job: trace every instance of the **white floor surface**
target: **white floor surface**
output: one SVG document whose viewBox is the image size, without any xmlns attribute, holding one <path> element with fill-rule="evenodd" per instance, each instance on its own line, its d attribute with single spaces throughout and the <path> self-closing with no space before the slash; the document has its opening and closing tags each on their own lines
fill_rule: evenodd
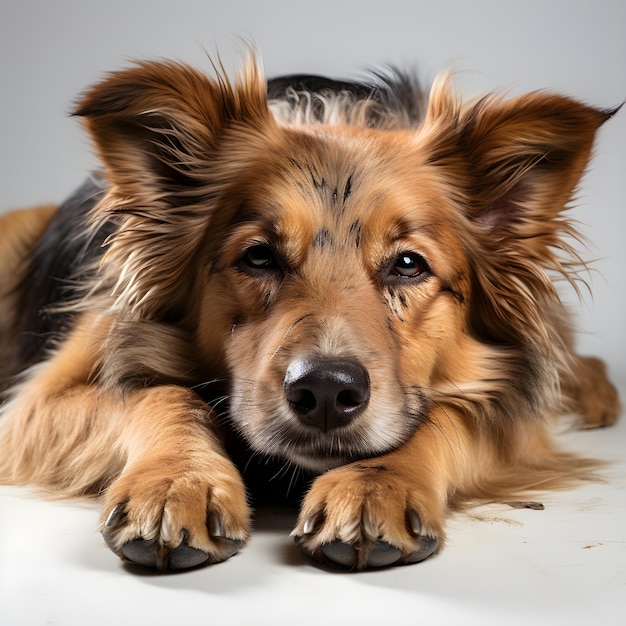
<svg viewBox="0 0 626 626">
<path fill-rule="evenodd" d="M 94 503 L 45 501 L 23 488 L 0 487 L 0 626 L 72 625 L 79 626 L 171 625 L 176 626 L 248 624 L 261 625 L 379 624 L 548 625 L 626 625 L 626 418 L 615 427 L 596 431 L 567 433 L 563 438 L 568 447 L 616 462 L 606 471 L 606 482 L 541 497 L 546 510 L 514 509 L 504 505 L 485 506 L 450 519 L 448 545 L 441 554 L 421 564 L 361 573 L 335 573 L 318 568 L 303 557 L 288 536 L 295 519 L 291 512 L 264 509 L 257 512 L 253 540 L 242 552 L 223 564 L 180 574 L 154 575 L 128 568 L 106 548 L 97 530 L 98 505 Z M 626 398 L 626 384 L 622 384 L 622 398 Z"/>
</svg>

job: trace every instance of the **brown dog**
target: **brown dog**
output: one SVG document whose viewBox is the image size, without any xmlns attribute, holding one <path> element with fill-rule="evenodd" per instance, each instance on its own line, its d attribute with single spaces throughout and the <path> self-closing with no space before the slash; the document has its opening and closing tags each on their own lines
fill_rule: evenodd
<svg viewBox="0 0 626 626">
<path fill-rule="evenodd" d="M 534 93 L 508 101 L 492 95 L 472 104 L 461 104 L 447 77 L 436 82 L 426 99 L 410 77 L 394 72 L 360 84 L 294 75 L 266 83 L 253 58 L 237 80 L 208 76 L 175 63 L 145 63 L 112 75 L 88 92 L 76 107 L 94 141 L 105 168 L 60 208 L 46 207 L 2 216 L 0 225 L 2 379 L 8 389 L 0 432 L 0 476 L 4 482 L 40 485 L 64 496 L 103 494 L 103 537 L 117 554 L 142 565 L 181 568 L 221 561 L 235 553 L 249 537 L 250 513 L 242 471 L 253 484 L 266 464 L 293 481 L 312 481 L 293 535 L 308 555 L 348 567 L 361 568 L 421 561 L 441 548 L 449 508 L 477 499 L 510 499 L 535 488 L 560 488 L 592 476 L 596 464 L 555 449 L 546 424 L 557 414 L 577 412 L 586 428 L 616 421 L 620 404 L 600 361 L 574 355 L 570 326 L 552 280 L 558 275 L 573 281 L 579 260 L 568 242 L 577 233 L 563 213 L 586 166 L 597 130 L 612 114 L 557 95 Z"/>
</svg>

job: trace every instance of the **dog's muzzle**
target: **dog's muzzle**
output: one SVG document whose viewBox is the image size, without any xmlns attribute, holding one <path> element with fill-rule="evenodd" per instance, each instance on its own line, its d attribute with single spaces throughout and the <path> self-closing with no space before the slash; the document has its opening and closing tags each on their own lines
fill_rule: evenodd
<svg viewBox="0 0 626 626">
<path fill-rule="evenodd" d="M 320 358 L 316 357 L 295 360 L 289 366 L 284 377 L 284 392 L 290 407 L 301 423 L 327 432 L 331 430 L 348 424 L 367 407 L 370 396 L 370 383 L 369 376 L 365 368 L 355 361 Z"/>
</svg>

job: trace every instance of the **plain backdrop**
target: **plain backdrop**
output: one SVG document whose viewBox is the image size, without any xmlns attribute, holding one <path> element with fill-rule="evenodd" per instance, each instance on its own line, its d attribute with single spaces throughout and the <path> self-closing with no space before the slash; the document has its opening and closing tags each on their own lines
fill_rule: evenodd
<svg viewBox="0 0 626 626">
<path fill-rule="evenodd" d="M 294 518 L 259 513 L 252 545 L 225 564 L 174 576 L 152 576 L 126 571 L 97 535 L 98 505 L 51 503 L 33 498 L 27 490 L 0 486 L 0 625 L 5 626 L 44 624 L 339 624 L 550 624 L 622 624 L 626 607 L 626 466 L 624 462 L 625 422 L 614 429 L 574 435 L 574 443 L 591 454 L 618 462 L 608 483 L 545 497 L 543 512 L 494 507 L 469 518 L 450 522 L 450 542 L 442 555 L 417 566 L 351 576 L 334 575 L 314 568 L 299 554 L 288 536 Z M 253 41 L 263 56 L 268 75 L 307 71 L 347 78 L 381 62 L 417 68 L 426 84 L 441 70 L 454 66 L 463 90 L 471 97 L 496 88 L 515 94 L 544 88 L 572 95 L 600 107 L 615 107 L 626 99 L 626 0 L 429 1 L 365 0 L 0 0 L 0 211 L 65 198 L 97 164 L 78 122 L 69 115 L 75 98 L 94 81 L 137 58 L 169 57 L 210 69 L 207 55 L 219 52 L 226 68 L 235 68 L 242 54 L 242 40 Z M 601 130 L 595 157 L 572 213 L 591 242 L 584 256 L 597 259 L 588 277 L 594 297 L 584 292 L 582 302 L 565 293 L 577 317 L 581 350 L 604 356 L 625 393 L 626 244 L 626 107 Z"/>
</svg>

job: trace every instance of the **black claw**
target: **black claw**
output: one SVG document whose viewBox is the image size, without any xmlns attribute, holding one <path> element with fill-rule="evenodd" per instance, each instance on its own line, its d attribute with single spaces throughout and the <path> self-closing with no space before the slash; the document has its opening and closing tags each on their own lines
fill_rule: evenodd
<svg viewBox="0 0 626 626">
<path fill-rule="evenodd" d="M 243 542 L 238 540 L 216 535 L 216 531 L 223 532 L 219 518 L 212 525 L 212 531 L 221 549 L 219 558 L 210 559 L 209 553 L 189 545 L 185 539 L 178 547 L 171 550 L 154 540 L 146 540 L 141 537 L 127 542 L 118 547 L 114 539 L 114 534 L 108 531 L 109 526 L 113 526 L 120 522 L 109 524 L 109 520 L 118 509 L 120 504 L 109 516 L 102 533 L 103 538 L 108 547 L 120 557 L 137 565 L 162 570 L 168 569 L 175 570 L 189 569 L 204 564 L 215 563 L 227 560 L 241 549 Z"/>
<path fill-rule="evenodd" d="M 101 534 L 107 546 L 115 553 L 119 555 L 120 555 L 120 551 L 119 550 L 116 546 L 115 542 L 113 541 L 113 537 L 111 533 L 110 533 L 105 530 L 103 530 Z"/>
<path fill-rule="evenodd" d="M 413 535 L 417 537 L 421 534 L 422 529 L 422 525 L 421 520 L 419 514 L 414 510 L 412 509 L 407 512 L 407 524 L 409 529 Z"/>
<path fill-rule="evenodd" d="M 323 563 L 330 563 L 347 569 L 381 568 L 396 565 L 417 563 L 426 559 L 436 552 L 440 544 L 439 539 L 422 533 L 424 531 L 421 517 L 415 509 L 409 509 L 406 513 L 406 528 L 418 542 L 418 549 L 404 557 L 400 548 L 381 539 L 371 542 L 366 541 L 362 543 L 350 544 L 337 539 L 321 546 L 320 552 L 312 551 L 305 547 L 306 543 L 304 536 L 296 537 L 296 542 L 308 556 Z M 303 535 L 314 534 L 316 528 L 319 524 L 319 514 L 313 514 L 303 521 L 302 531 Z"/>
<path fill-rule="evenodd" d="M 308 535 L 313 533 L 318 525 L 320 518 L 320 514 L 314 513 L 307 517 L 303 524 L 303 534 Z"/>
<path fill-rule="evenodd" d="M 224 533 L 223 526 L 221 518 L 218 513 L 211 513 L 209 517 L 209 521 L 208 523 L 210 535 L 213 537 L 219 538 L 224 537 Z"/>
<path fill-rule="evenodd" d="M 105 522 L 105 528 L 113 528 L 119 525 L 126 515 L 124 503 L 118 503 L 109 514 Z"/>
<path fill-rule="evenodd" d="M 436 550 L 439 544 L 439 540 L 435 537 L 423 536 L 420 539 L 420 543 L 419 548 L 408 556 L 405 563 L 410 564 L 419 562 L 424 560 L 433 554 Z"/>
</svg>

